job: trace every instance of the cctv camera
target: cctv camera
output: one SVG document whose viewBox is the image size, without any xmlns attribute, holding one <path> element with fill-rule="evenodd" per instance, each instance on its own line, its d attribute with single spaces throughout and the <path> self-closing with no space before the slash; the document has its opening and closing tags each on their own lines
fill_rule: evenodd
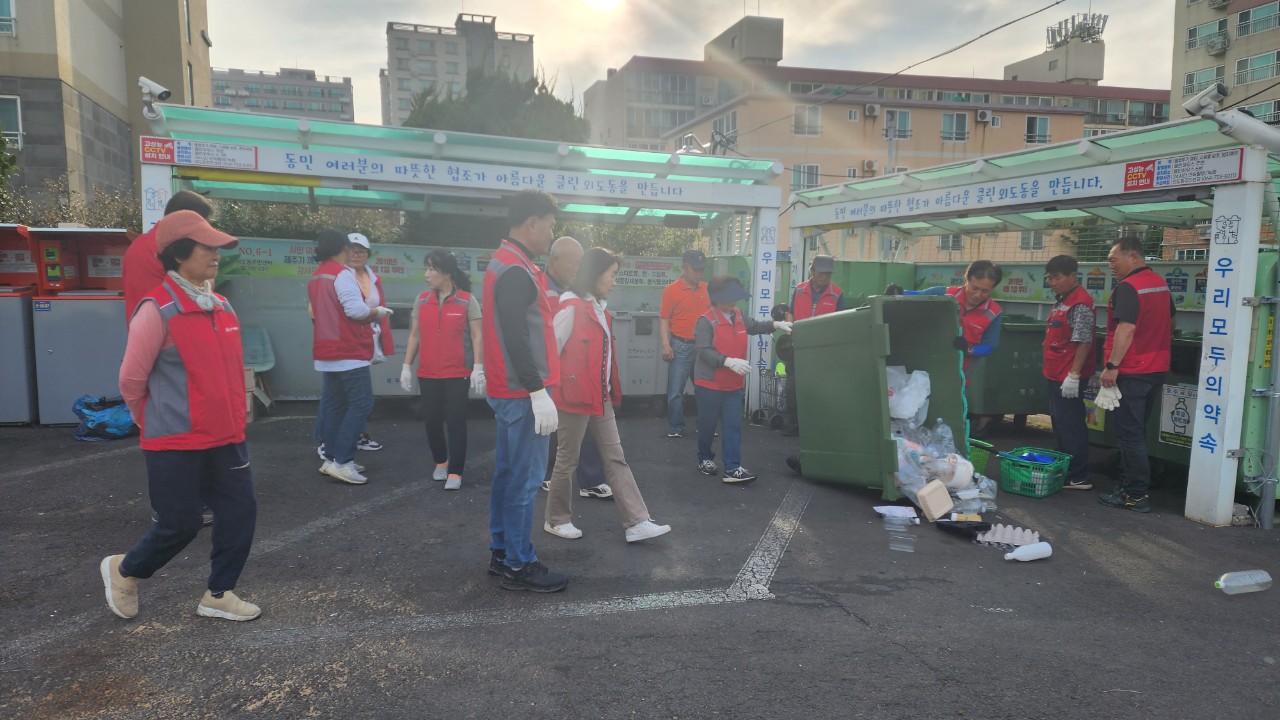
<svg viewBox="0 0 1280 720">
<path fill-rule="evenodd" d="M 153 99 L 159 101 L 164 101 L 170 98 L 171 91 L 158 83 L 140 75 L 137 82 L 144 95 L 144 99 Z M 151 95 L 151 98 L 146 97 Z"/>
<path fill-rule="evenodd" d="M 1219 104 L 1226 98 L 1229 93 L 1228 89 L 1223 83 L 1215 82 L 1183 104 L 1183 108 L 1191 115 L 1199 116 L 1206 112 L 1215 113 L 1219 108 Z"/>
</svg>

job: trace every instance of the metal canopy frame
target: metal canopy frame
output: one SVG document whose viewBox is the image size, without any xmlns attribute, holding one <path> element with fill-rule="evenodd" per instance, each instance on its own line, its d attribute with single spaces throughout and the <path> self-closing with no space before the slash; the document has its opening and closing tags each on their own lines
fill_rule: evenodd
<svg viewBox="0 0 1280 720">
<path fill-rule="evenodd" d="M 1180 121 L 886 176 L 851 181 L 794 193 L 791 198 L 796 207 L 794 225 L 804 231 L 872 227 L 898 237 L 910 237 L 1031 230 L 1067 229 L 1107 224 L 1139 224 L 1188 229 L 1211 218 L 1212 190 L 1204 185 L 1100 196 L 1039 198 L 1018 204 L 999 203 L 998 211 L 987 213 L 979 209 L 932 205 L 875 218 L 833 217 L 830 208 L 901 202 L 910 195 L 953 189 L 960 193 L 982 183 L 1018 184 L 1024 178 L 1057 173 L 1068 177 L 1107 165 L 1241 147 L 1243 143 L 1222 133 L 1215 121 L 1193 117 Z M 1280 190 L 1280 160 L 1273 155 L 1267 160 L 1274 191 Z"/>
</svg>

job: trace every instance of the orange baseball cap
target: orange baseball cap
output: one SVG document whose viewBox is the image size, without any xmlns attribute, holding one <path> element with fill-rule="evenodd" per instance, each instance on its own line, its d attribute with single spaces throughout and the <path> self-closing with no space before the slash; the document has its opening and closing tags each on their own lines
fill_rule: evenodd
<svg viewBox="0 0 1280 720">
<path fill-rule="evenodd" d="M 193 210 L 178 210 L 162 218 L 156 225 L 156 245 L 158 253 L 179 239 L 188 238 L 206 246 L 218 248 L 234 248 L 238 243 L 238 239 L 232 236 L 214 229 L 203 216 Z"/>
</svg>

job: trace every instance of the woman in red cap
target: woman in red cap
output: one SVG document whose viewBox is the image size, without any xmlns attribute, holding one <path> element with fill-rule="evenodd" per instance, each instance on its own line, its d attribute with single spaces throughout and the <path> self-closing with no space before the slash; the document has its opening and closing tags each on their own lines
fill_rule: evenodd
<svg viewBox="0 0 1280 720">
<path fill-rule="evenodd" d="M 141 300 L 130 322 L 127 346 L 119 377 L 120 390 L 141 433 L 140 443 L 147 465 L 149 494 L 156 518 L 145 536 L 127 554 L 107 556 L 99 565 L 109 608 L 122 618 L 133 618 L 138 612 L 137 580 L 149 578 L 188 545 L 202 527 L 201 508 L 206 505 L 214 510 L 211 569 L 205 593 L 197 607 L 198 615 L 241 621 L 256 619 L 261 610 L 232 592 L 248 557 L 256 525 L 256 501 L 245 434 L 247 408 L 239 322 L 229 302 L 211 289 L 219 268 L 219 248 L 233 248 L 238 240 L 214 229 L 197 212 L 182 210 L 166 216 L 156 226 L 156 248 L 167 277 Z"/>
</svg>

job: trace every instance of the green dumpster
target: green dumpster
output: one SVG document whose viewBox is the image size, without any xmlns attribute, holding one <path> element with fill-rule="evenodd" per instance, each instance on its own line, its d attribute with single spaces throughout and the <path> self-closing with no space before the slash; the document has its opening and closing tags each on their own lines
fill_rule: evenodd
<svg viewBox="0 0 1280 720">
<path fill-rule="evenodd" d="M 929 418 L 943 418 L 959 441 L 966 436 L 964 387 L 961 369 L 962 355 L 951 345 L 958 332 L 958 305 L 952 298 L 924 296 L 901 297 L 871 296 L 867 306 L 797 322 L 793 332 L 797 364 L 805 369 L 798 376 L 798 407 L 801 427 L 801 461 L 806 479 L 881 489 L 882 497 L 891 500 L 901 496 L 893 479 L 897 468 L 896 444 L 890 435 L 886 366 L 899 365 L 929 372 L 931 384 Z"/>
<path fill-rule="evenodd" d="M 999 345 L 989 356 L 971 359 L 967 395 L 970 413 L 984 415 L 1010 415 L 1021 416 L 1050 413 L 1048 386 L 1043 374 L 1043 343 L 1046 324 L 1031 319 L 1007 316 L 1003 319 Z"/>
</svg>

